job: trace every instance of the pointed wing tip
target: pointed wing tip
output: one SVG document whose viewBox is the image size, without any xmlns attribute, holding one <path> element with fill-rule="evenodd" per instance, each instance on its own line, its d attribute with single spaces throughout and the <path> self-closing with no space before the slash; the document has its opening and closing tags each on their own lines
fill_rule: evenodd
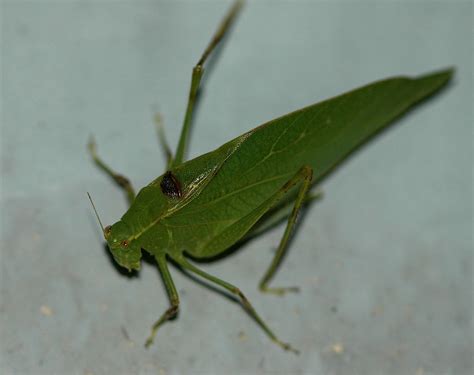
<svg viewBox="0 0 474 375">
<path fill-rule="evenodd" d="M 423 75 L 418 78 L 422 79 L 439 80 L 440 84 L 448 83 L 454 76 L 456 71 L 456 69 L 454 66 L 450 66 L 445 68 L 428 73 Z"/>
</svg>

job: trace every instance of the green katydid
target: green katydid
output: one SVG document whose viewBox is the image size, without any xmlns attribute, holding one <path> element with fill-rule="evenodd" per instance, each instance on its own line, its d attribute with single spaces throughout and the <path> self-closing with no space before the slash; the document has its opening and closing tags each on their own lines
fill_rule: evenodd
<svg viewBox="0 0 474 375">
<path fill-rule="evenodd" d="M 449 81 L 453 71 L 448 69 L 415 78 L 397 77 L 376 82 L 314 105 L 296 111 L 262 125 L 226 143 L 217 149 L 194 159 L 185 161 L 193 110 L 206 60 L 235 19 L 243 2 L 236 0 L 193 70 L 187 109 L 181 134 L 176 152 L 173 157 L 160 131 L 160 140 L 168 156 L 166 172 L 154 180 L 137 194 L 128 179 L 115 172 L 99 158 L 93 140 L 88 147 L 96 164 L 126 191 L 130 207 L 118 222 L 105 228 L 101 225 L 105 239 L 116 262 L 129 270 L 139 270 L 143 249 L 155 258 L 169 297 L 170 306 L 154 324 L 146 345 L 151 344 L 160 325 L 177 315 L 179 304 L 179 297 L 168 268 L 169 259 L 184 269 L 222 287 L 237 297 L 248 312 L 271 339 L 284 349 L 297 352 L 293 347 L 279 339 L 255 310 L 239 288 L 197 268 L 188 259 L 204 259 L 218 256 L 242 239 L 254 234 L 262 218 L 269 222 L 284 214 L 289 220 L 274 258 L 259 285 L 262 291 L 281 295 L 297 288 L 273 288 L 268 285 L 275 273 L 285 252 L 299 210 L 308 198 L 311 187 L 330 171 L 355 148 L 385 127 L 415 104 L 439 90 Z M 288 202 L 292 204 L 292 210 L 288 210 Z"/>
</svg>

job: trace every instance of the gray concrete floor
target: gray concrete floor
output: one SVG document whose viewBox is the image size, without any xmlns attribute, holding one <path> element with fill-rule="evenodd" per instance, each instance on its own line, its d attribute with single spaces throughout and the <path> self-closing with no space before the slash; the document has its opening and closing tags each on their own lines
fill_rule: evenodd
<svg viewBox="0 0 474 375">
<path fill-rule="evenodd" d="M 113 223 L 127 208 L 121 192 L 92 165 L 85 150 L 88 137 L 94 133 L 102 156 L 141 187 L 163 171 L 164 161 L 157 144 L 151 119 L 154 111 L 162 111 L 171 143 L 177 141 L 192 68 L 226 9 L 228 2 L 121 1 L 2 1 L 1 166 L 1 291 L 0 372 L 4 374 L 183 374 L 190 373 L 223 374 L 468 374 L 472 373 L 472 79 L 472 2 L 365 2 L 268 1 L 248 3 L 206 80 L 191 145 L 192 157 L 204 153 L 262 122 L 369 82 L 398 74 L 414 75 L 448 66 L 458 68 L 453 85 L 378 137 L 321 184 L 326 197 L 312 207 L 298 229 L 289 254 L 274 283 L 301 285 L 302 293 L 281 298 L 261 295 L 255 287 L 281 235 L 281 226 L 250 243 L 229 258 L 201 267 L 241 287 L 278 334 L 303 351 L 299 357 L 284 353 L 270 342 L 240 307 L 172 268 L 172 273 L 182 297 L 180 318 L 162 328 L 152 349 L 142 348 L 151 324 L 168 304 L 156 267 L 146 263 L 138 277 L 128 278 L 116 271 L 105 250 L 85 192 L 90 191 L 105 223 Z"/>
</svg>

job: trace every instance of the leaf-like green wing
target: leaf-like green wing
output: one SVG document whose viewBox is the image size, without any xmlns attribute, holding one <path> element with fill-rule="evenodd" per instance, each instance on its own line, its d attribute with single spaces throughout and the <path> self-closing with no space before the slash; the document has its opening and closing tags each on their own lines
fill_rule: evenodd
<svg viewBox="0 0 474 375">
<path fill-rule="evenodd" d="M 326 174 L 358 146 L 385 127 L 415 104 L 437 91 L 447 83 L 452 75 L 452 70 L 445 70 L 416 78 L 400 77 L 383 80 L 360 88 L 339 96 L 294 112 L 269 122 L 245 134 L 245 138 L 233 151 L 219 167 L 213 177 L 199 195 L 172 215 L 166 219 L 166 224 L 173 232 L 175 238 L 180 238 L 178 245 L 197 257 L 213 256 L 222 251 L 214 248 L 211 255 L 203 249 L 218 236 L 226 235 L 222 246 L 229 246 L 240 238 L 242 234 L 233 234 L 229 227 L 248 214 L 274 193 L 303 165 L 310 165 L 314 171 L 314 182 Z M 182 166 L 186 169 L 187 162 Z"/>
</svg>

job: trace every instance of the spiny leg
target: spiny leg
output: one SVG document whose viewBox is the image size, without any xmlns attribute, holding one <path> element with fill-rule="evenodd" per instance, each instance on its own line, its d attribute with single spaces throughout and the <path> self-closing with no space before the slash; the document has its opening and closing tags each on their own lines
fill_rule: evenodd
<svg viewBox="0 0 474 375">
<path fill-rule="evenodd" d="M 153 325 L 151 333 L 145 343 L 145 347 L 149 347 L 153 342 L 157 332 L 160 326 L 168 320 L 172 319 L 177 315 L 179 308 L 179 297 L 173 281 L 168 269 L 166 255 L 158 255 L 156 259 L 160 273 L 161 273 L 170 302 L 170 306 Z"/>
<path fill-rule="evenodd" d="M 297 215 L 305 200 L 306 195 L 311 186 L 312 175 L 313 173 L 311 167 L 305 166 L 299 170 L 298 174 L 285 184 L 278 194 L 283 194 L 287 192 L 297 184 L 302 179 L 302 185 L 298 192 L 293 208 L 292 212 L 289 217 L 285 231 L 281 240 L 279 246 L 270 266 L 267 270 L 259 284 L 259 288 L 263 292 L 271 293 L 279 295 L 283 295 L 287 292 L 296 292 L 300 289 L 296 287 L 282 288 L 268 287 L 268 283 L 274 275 L 284 256 L 287 248 L 287 243 L 290 238 L 292 230 L 296 221 Z"/>
<path fill-rule="evenodd" d="M 237 296 L 241 300 L 242 305 L 255 320 L 258 324 L 275 343 L 285 350 L 299 354 L 299 351 L 293 348 L 290 344 L 283 342 L 278 338 L 257 313 L 249 301 L 241 291 L 240 289 L 233 285 L 209 274 L 199 269 L 190 263 L 182 256 L 173 259 L 183 268 L 195 273 L 204 278 L 226 289 L 231 293 Z"/>
<path fill-rule="evenodd" d="M 277 217 L 272 217 L 272 210 L 277 210 L 273 214 L 278 215 L 282 199 L 284 208 L 286 201 L 283 199 L 290 196 L 289 201 L 294 202 L 293 210 L 289 216 L 288 223 L 278 249 L 270 266 L 260 283 L 259 286 L 262 291 L 281 295 L 289 291 L 298 291 L 297 287 L 283 288 L 269 288 L 268 283 L 276 271 L 284 255 L 291 232 L 296 220 L 297 214 L 305 200 L 306 194 L 311 186 L 312 174 L 312 169 L 308 166 L 303 166 L 278 190 L 265 201 L 246 215 L 238 220 L 214 237 L 208 241 L 205 247 L 202 251 L 208 254 L 218 254 L 231 246 L 246 236 L 247 233 L 252 233 L 252 229 L 265 214 L 270 213 L 269 220 L 277 219 Z M 301 183 L 301 186 L 296 195 L 292 193 L 293 189 Z M 259 228 L 257 224 L 257 232 Z"/>
<path fill-rule="evenodd" d="M 258 236 L 263 233 L 272 228 L 276 226 L 281 222 L 288 219 L 290 215 L 296 199 L 296 196 L 271 209 L 256 223 L 243 238 L 244 241 Z M 323 195 L 323 191 L 318 189 L 313 192 L 310 192 L 306 195 L 302 204 L 302 207 L 306 208 L 313 204 L 317 200 L 322 199 Z"/>
<path fill-rule="evenodd" d="M 194 106 L 196 102 L 198 92 L 201 79 L 204 72 L 204 65 L 205 61 L 222 39 L 225 34 L 231 26 L 244 2 L 242 0 L 236 0 L 233 5 L 223 20 L 197 64 L 193 68 L 190 88 L 186 113 L 175 157 L 170 166 L 173 167 L 180 165 L 184 160 L 188 145 L 188 139 L 191 125 Z"/>
<path fill-rule="evenodd" d="M 106 164 L 100 159 L 97 153 L 97 147 L 95 141 L 93 137 L 91 137 L 88 146 L 89 151 L 96 165 L 101 169 L 115 181 L 119 186 L 125 190 L 129 204 L 131 204 L 135 198 L 135 192 L 133 187 L 129 179 L 122 175 L 115 172 Z"/>
<path fill-rule="evenodd" d="M 173 161 L 173 155 L 170 147 L 168 143 L 166 138 L 164 126 L 163 119 L 160 113 L 155 113 L 154 120 L 159 141 L 162 150 L 165 155 L 166 159 L 166 170 L 170 170 L 169 169 Z"/>
</svg>

